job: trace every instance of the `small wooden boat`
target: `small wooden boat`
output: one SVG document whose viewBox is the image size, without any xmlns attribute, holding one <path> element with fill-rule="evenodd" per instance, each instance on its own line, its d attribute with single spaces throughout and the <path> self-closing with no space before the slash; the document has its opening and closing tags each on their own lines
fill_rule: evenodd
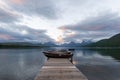
<svg viewBox="0 0 120 80">
<path fill-rule="evenodd" d="M 47 52 L 43 52 L 46 57 L 51 58 L 70 58 L 74 55 L 69 51 L 45 51 Z"/>
</svg>

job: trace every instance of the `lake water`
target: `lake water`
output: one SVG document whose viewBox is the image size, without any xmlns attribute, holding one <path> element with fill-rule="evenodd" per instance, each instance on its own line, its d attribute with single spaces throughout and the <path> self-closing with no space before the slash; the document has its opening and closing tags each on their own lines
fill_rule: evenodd
<svg viewBox="0 0 120 80">
<path fill-rule="evenodd" d="M 40 70 L 43 65 L 43 63 L 47 60 L 45 56 L 44 56 L 42 52 L 49 49 L 45 48 L 41 48 L 43 49 L 0 49 L 0 80 L 34 80 L 35 77 Z M 75 48 L 73 59 L 74 59 L 73 62 L 76 66 L 79 70 L 80 69 L 89 80 L 120 80 L 120 50 L 116 49 L 112 49 L 96 50 L 82 50 L 78 48 Z M 55 49 L 60 49 L 60 47 L 59 47 Z M 53 47 L 52 49 L 54 49 Z"/>
</svg>

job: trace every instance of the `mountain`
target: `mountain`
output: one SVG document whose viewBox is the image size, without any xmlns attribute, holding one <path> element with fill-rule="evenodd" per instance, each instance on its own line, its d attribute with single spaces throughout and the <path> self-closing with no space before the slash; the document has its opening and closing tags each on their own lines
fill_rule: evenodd
<svg viewBox="0 0 120 80">
<path fill-rule="evenodd" d="M 49 46 L 50 47 L 55 46 L 59 46 L 57 45 L 53 42 L 47 42 L 42 44 L 45 46 Z"/>
<path fill-rule="evenodd" d="M 81 46 L 89 45 L 90 44 L 94 42 L 91 40 L 84 40 L 81 42 Z"/>
<path fill-rule="evenodd" d="M 71 43 L 65 43 L 58 46 L 65 47 L 80 47 L 81 45 L 81 43 L 69 42 Z"/>
<path fill-rule="evenodd" d="M 16 41 L 8 41 L 10 42 L 4 41 L 0 41 L 0 48 L 17 48 L 21 47 L 19 48 L 24 47 L 22 48 L 27 47 L 79 47 L 92 43 L 92 41 L 90 40 L 83 40 L 82 43 L 72 42 L 66 43 L 59 45 L 58 45 L 53 42 L 49 42 L 43 43 L 32 41 L 18 41 L 20 42 Z"/>
<path fill-rule="evenodd" d="M 34 47 L 44 47 L 44 45 L 40 43 L 35 44 L 30 42 L 4 42 L 0 43 L 0 48 L 21 48 Z"/>
<path fill-rule="evenodd" d="M 75 42 L 65 43 L 58 46 L 65 47 L 79 47 L 87 45 L 91 43 L 94 43 L 90 40 L 84 40 L 80 43 Z"/>
<path fill-rule="evenodd" d="M 0 42 L 0 48 L 25 48 L 29 47 L 27 48 L 32 47 L 45 47 L 58 46 L 52 42 L 41 43 L 39 42 Z"/>
<path fill-rule="evenodd" d="M 117 34 L 108 39 L 103 39 L 97 42 L 93 43 L 89 45 L 86 46 L 93 47 L 120 47 L 120 33 L 118 34 Z"/>
</svg>

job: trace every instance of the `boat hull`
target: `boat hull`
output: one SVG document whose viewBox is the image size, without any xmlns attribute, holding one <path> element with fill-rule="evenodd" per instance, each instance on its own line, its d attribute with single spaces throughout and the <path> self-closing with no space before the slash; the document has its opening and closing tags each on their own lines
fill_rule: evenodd
<svg viewBox="0 0 120 80">
<path fill-rule="evenodd" d="M 43 52 L 46 57 L 51 58 L 70 58 L 74 55 L 73 54 L 69 52 L 70 53 L 66 53 L 64 54 L 65 53 L 61 54 L 57 53 L 58 52 L 54 53 L 48 52 Z"/>
</svg>

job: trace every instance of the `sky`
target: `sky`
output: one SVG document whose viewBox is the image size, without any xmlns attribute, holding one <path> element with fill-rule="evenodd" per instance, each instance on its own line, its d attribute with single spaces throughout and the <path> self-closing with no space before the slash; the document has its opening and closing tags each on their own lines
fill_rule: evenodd
<svg viewBox="0 0 120 80">
<path fill-rule="evenodd" d="M 119 6 L 120 0 L 0 0 L 0 41 L 25 41 L 42 42 L 42 43 L 46 42 L 50 42 L 50 41 L 58 43 L 64 43 L 73 41 L 76 42 L 80 42 L 83 40 L 90 40 L 97 41 L 103 39 L 108 38 L 120 32 L 120 4 Z"/>
</svg>

